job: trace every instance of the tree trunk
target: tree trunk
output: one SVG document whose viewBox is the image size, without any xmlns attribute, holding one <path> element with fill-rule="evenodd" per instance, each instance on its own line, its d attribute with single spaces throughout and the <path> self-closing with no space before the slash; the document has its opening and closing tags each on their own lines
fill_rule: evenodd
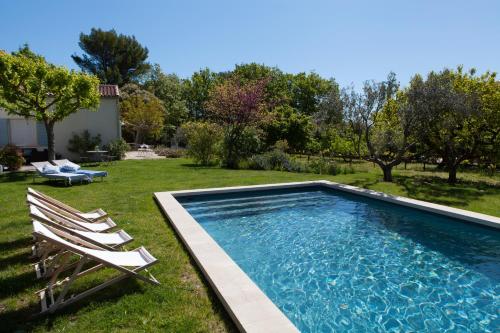
<svg viewBox="0 0 500 333">
<path fill-rule="evenodd" d="M 47 136 L 48 150 L 48 161 L 52 161 L 55 160 L 55 146 L 54 127 L 54 123 L 48 121 L 44 121 Z"/>
<path fill-rule="evenodd" d="M 392 182 L 392 166 L 383 165 L 379 166 L 382 168 L 383 174 L 383 180 L 386 182 Z"/>
<path fill-rule="evenodd" d="M 137 145 L 142 144 L 141 139 L 142 136 L 140 131 L 137 131 L 135 137 L 135 142 Z"/>
<path fill-rule="evenodd" d="M 458 166 L 456 165 L 452 165 L 451 167 L 450 165 L 449 172 L 448 183 L 452 185 L 456 184 L 457 180 L 457 170 Z"/>
</svg>

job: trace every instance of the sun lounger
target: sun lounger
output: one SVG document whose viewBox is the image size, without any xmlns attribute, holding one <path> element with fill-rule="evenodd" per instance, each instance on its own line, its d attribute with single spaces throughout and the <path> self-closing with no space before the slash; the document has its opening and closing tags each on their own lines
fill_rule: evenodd
<svg viewBox="0 0 500 333">
<path fill-rule="evenodd" d="M 28 187 L 28 194 L 32 195 L 42 201 L 47 202 L 52 205 L 58 207 L 58 208 L 67 212 L 72 213 L 80 217 L 93 221 L 98 221 L 107 218 L 107 213 L 103 210 L 99 208 L 89 212 L 85 213 L 78 210 L 41 192 Z"/>
<path fill-rule="evenodd" d="M 97 222 L 86 219 L 62 210 L 60 210 L 56 207 L 46 202 L 44 202 L 29 194 L 27 196 L 27 201 L 29 205 L 33 205 L 40 209 L 45 215 L 55 222 L 62 224 L 68 227 L 76 229 L 80 229 L 83 231 L 100 232 L 104 232 L 116 227 L 116 224 L 108 217 L 104 220 Z"/>
<path fill-rule="evenodd" d="M 82 169 L 79 165 L 72 162 L 66 159 L 61 159 L 63 160 L 56 160 L 52 161 L 55 165 L 60 167 L 61 171 L 66 172 L 79 174 L 83 174 L 88 176 L 92 179 L 95 177 L 101 177 L 101 181 L 102 180 L 104 179 L 102 178 L 107 176 L 107 172 L 105 171 L 87 170 Z"/>
<path fill-rule="evenodd" d="M 83 182 L 83 181 L 87 182 L 91 182 L 92 180 L 88 175 L 82 174 L 71 173 L 61 172 L 58 168 L 54 168 L 54 166 L 48 162 L 32 162 L 31 165 L 34 166 L 39 176 L 46 178 L 50 180 L 60 180 L 64 181 L 66 185 L 72 185 L 73 182 L 78 181 Z"/>
<path fill-rule="evenodd" d="M 123 230 L 110 233 L 100 233 L 85 231 L 78 228 L 72 228 L 68 226 L 72 224 L 60 223 L 46 215 L 43 211 L 34 205 L 30 205 L 30 216 L 33 220 L 61 230 L 86 242 L 99 246 L 104 249 L 111 251 L 116 251 L 122 249 L 126 245 L 134 239 Z M 65 250 L 57 247 L 44 241 L 36 239 L 36 243 L 32 248 L 33 256 L 41 259 L 35 266 L 38 278 L 49 276 L 53 271 L 53 267 L 52 263 L 55 262 L 56 257 L 62 254 Z M 53 254 L 55 251 L 57 254 Z"/>
<path fill-rule="evenodd" d="M 128 277 L 133 277 L 158 286 L 159 282 L 146 270 L 158 260 L 152 256 L 143 246 L 132 251 L 107 251 L 98 246 L 90 244 L 63 231 L 43 224 L 37 221 L 33 221 L 33 235 L 38 239 L 43 239 L 48 243 L 64 249 L 67 251 L 64 255 L 60 257 L 60 266 L 51 277 L 46 288 L 42 289 L 38 293 L 41 299 L 42 308 L 41 313 L 52 313 L 59 309 L 77 301 L 119 281 Z M 109 268 L 117 270 L 120 274 L 110 279 L 105 282 L 72 296 L 68 298 L 66 296 L 73 283 L 80 277 L 104 268 Z M 68 277 L 59 281 L 57 280 L 61 272 L 65 271 L 67 267 L 66 263 L 73 254 L 80 258 L 76 265 L 72 263 L 73 271 Z M 91 262 L 94 264 L 91 267 L 85 266 L 85 270 L 83 270 L 84 265 Z M 148 276 L 138 274 L 142 271 L 148 272 Z"/>
</svg>

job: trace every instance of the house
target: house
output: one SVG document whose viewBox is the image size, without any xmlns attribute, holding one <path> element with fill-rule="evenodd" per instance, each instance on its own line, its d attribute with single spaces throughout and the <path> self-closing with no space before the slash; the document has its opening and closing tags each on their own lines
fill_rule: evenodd
<svg viewBox="0 0 500 333">
<path fill-rule="evenodd" d="M 66 117 L 63 121 L 56 123 L 54 127 L 55 143 L 55 152 L 62 157 L 72 159 L 79 159 L 78 155 L 68 151 L 67 146 L 70 139 L 75 134 L 81 134 L 84 130 L 88 130 L 92 136 L 100 134 L 102 140 L 101 145 L 105 145 L 111 141 L 121 138 L 121 130 L 119 106 L 119 90 L 117 85 L 99 85 L 99 91 L 101 96 L 98 111 L 91 111 L 83 109 Z M 42 159 L 47 156 L 47 138 L 45 128 L 42 122 L 31 119 L 27 119 L 20 116 L 8 114 L 5 110 L 0 109 L 0 147 L 9 144 L 15 145 L 23 149 L 24 153 L 29 156 L 38 155 Z"/>
</svg>

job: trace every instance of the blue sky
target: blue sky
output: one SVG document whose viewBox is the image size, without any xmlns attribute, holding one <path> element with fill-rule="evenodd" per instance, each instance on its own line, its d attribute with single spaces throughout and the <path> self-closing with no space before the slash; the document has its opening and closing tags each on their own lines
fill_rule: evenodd
<svg viewBox="0 0 500 333">
<path fill-rule="evenodd" d="M 149 49 L 151 62 L 160 64 L 166 72 L 173 72 L 182 77 L 187 77 L 200 68 L 208 67 L 215 71 L 229 70 L 237 63 L 256 62 L 278 67 L 288 72 L 314 71 L 325 77 L 333 77 L 342 85 L 354 84 L 358 87 L 366 79 L 383 80 L 390 70 L 396 72 L 401 82 L 405 85 L 412 75 L 462 64 L 480 70 L 500 71 L 500 1 L 477 0 L 473 1 L 400 1 L 296 1 L 290 0 L 216 1 L 146 1 L 111 0 L 93 1 L 16 1 L 0 0 L 0 49 L 13 51 L 26 42 L 37 52 L 43 55 L 51 62 L 75 68 L 70 54 L 79 53 L 78 38 L 80 32 L 89 32 L 91 28 L 114 29 L 121 33 L 133 35 Z"/>
</svg>

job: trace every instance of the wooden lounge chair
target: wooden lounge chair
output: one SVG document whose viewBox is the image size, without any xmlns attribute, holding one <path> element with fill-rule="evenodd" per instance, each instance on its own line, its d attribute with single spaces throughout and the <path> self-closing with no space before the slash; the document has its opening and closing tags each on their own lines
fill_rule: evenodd
<svg viewBox="0 0 500 333">
<path fill-rule="evenodd" d="M 61 172 L 57 169 L 51 170 L 50 172 L 44 167 L 46 166 L 54 168 L 54 166 L 48 162 L 32 162 L 31 165 L 34 166 L 39 176 L 46 178 L 50 180 L 58 180 L 63 181 L 67 185 L 72 185 L 72 183 L 76 181 L 85 182 L 91 182 L 92 180 L 88 175 L 82 174 L 69 173 Z M 35 175 L 32 180 L 35 181 Z"/>
<path fill-rule="evenodd" d="M 156 263 L 158 259 L 154 258 L 143 246 L 132 251 L 124 252 L 120 252 L 106 251 L 100 247 L 75 237 L 61 230 L 43 224 L 37 221 L 33 221 L 33 235 L 38 239 L 42 239 L 49 243 L 66 250 L 66 254 L 60 257 L 61 264 L 51 277 L 48 283 L 47 287 L 37 292 L 41 300 L 41 314 L 48 313 L 52 313 L 83 298 L 95 293 L 108 286 L 128 277 L 133 277 L 156 286 L 160 284 L 146 269 Z M 72 296 L 67 298 L 68 291 L 77 279 L 83 276 L 104 268 L 109 268 L 117 270 L 119 274 L 110 279 L 105 282 Z M 74 268 L 72 273 L 67 277 L 58 281 L 60 273 L 67 269 L 65 265 L 71 255 L 79 257 L 77 264 L 70 264 Z M 138 274 L 142 271 L 147 272 L 148 276 Z M 91 267 L 83 266 L 89 263 L 92 263 Z"/>
<path fill-rule="evenodd" d="M 99 246 L 104 249 L 111 251 L 115 251 L 123 249 L 125 244 L 127 244 L 134 239 L 123 230 L 110 233 L 100 233 L 85 231 L 80 229 L 76 229 L 68 227 L 71 223 L 66 224 L 57 222 L 44 214 L 40 208 L 30 204 L 30 217 L 34 220 L 61 230 L 71 235 L 79 238 L 89 243 Z M 34 265 L 38 278 L 48 276 L 53 272 L 54 268 L 53 263 L 57 262 L 56 258 L 64 253 L 64 249 L 59 248 L 42 240 L 35 239 L 36 243 L 32 248 L 34 257 L 39 257 L 40 261 Z M 51 254 L 56 253 L 55 256 Z"/>
<path fill-rule="evenodd" d="M 65 172 L 78 174 L 82 174 L 86 175 L 92 179 L 95 177 L 100 177 L 102 182 L 104 177 L 108 176 L 106 171 L 101 171 L 91 170 L 81 169 L 80 165 L 74 163 L 66 159 L 61 159 L 63 160 L 53 160 L 52 163 L 61 168 L 61 171 Z M 66 171 L 65 169 L 66 167 L 70 168 Z"/>
<path fill-rule="evenodd" d="M 56 207 L 46 202 L 44 202 L 29 194 L 27 194 L 27 202 L 29 205 L 33 205 L 40 209 L 44 214 L 55 222 L 62 224 L 68 227 L 76 229 L 80 229 L 84 231 L 99 232 L 104 232 L 116 227 L 116 224 L 108 217 L 104 220 L 97 222 L 86 219 L 59 209 Z"/>
<path fill-rule="evenodd" d="M 62 202 L 57 200 L 54 198 L 32 188 L 28 187 L 28 194 L 32 195 L 42 201 L 44 201 L 62 210 L 67 212 L 92 221 L 96 221 L 101 220 L 107 218 L 108 214 L 100 208 L 87 212 L 82 212 Z"/>
</svg>

